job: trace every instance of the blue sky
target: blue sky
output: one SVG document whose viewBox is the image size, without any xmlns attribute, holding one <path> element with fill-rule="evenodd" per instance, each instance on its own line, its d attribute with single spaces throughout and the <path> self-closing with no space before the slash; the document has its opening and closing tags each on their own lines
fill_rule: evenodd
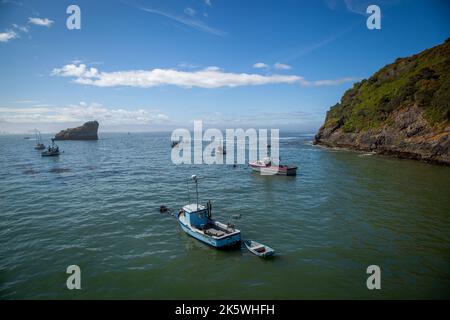
<svg viewBox="0 0 450 320">
<path fill-rule="evenodd" d="M 141 131 L 168 130 L 179 127 L 192 128 L 192 120 L 203 120 L 206 126 L 222 128 L 246 127 L 292 129 L 308 132 L 314 132 L 322 123 L 326 112 L 354 82 L 366 78 L 383 66 L 399 57 L 407 56 L 441 43 L 450 36 L 449 2 L 445 0 L 419 1 L 415 0 L 371 1 L 339 0 L 284 1 L 228 0 L 148 1 L 140 0 L 106 1 L 74 1 L 0 0 L 0 131 L 17 132 L 38 128 L 44 131 L 54 131 L 92 119 L 99 120 L 103 131 Z M 366 26 L 366 7 L 371 4 L 379 5 L 382 13 L 381 30 L 369 30 Z M 81 30 L 68 30 L 66 26 L 66 7 L 76 3 L 81 9 Z"/>
</svg>

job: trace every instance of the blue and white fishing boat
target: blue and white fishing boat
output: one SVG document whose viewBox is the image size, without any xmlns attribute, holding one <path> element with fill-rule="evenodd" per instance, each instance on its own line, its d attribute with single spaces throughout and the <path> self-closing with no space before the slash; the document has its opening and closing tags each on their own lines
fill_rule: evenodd
<svg viewBox="0 0 450 320">
<path fill-rule="evenodd" d="M 188 204 L 183 207 L 178 214 L 178 220 L 181 227 L 187 234 L 215 248 L 225 248 L 238 245 L 241 241 L 241 235 L 240 230 L 236 229 L 231 223 L 224 224 L 211 218 L 211 202 L 208 202 L 206 206 L 198 204 L 198 179 L 194 174 L 191 178 L 195 183 L 196 187 L 197 201 L 193 204 Z"/>
</svg>

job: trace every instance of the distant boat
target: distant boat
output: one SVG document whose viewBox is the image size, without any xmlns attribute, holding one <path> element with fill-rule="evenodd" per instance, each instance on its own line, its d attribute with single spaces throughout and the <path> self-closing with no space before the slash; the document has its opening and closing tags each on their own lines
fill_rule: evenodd
<svg viewBox="0 0 450 320">
<path fill-rule="evenodd" d="M 217 148 L 217 153 L 220 154 L 226 154 L 226 150 L 225 146 L 221 146 L 224 144 L 222 142 L 221 145 L 220 144 Z"/>
<path fill-rule="evenodd" d="M 268 246 L 262 244 L 255 241 L 249 240 L 245 240 L 244 243 L 248 250 L 252 253 L 260 257 L 264 258 L 270 256 L 272 256 L 275 252 L 273 249 Z"/>
<path fill-rule="evenodd" d="M 45 151 L 41 153 L 41 156 L 59 156 L 60 153 L 59 148 L 54 142 L 54 139 L 52 139 L 52 145 L 47 147 L 49 148 Z"/>
<path fill-rule="evenodd" d="M 234 246 L 240 243 L 241 239 L 241 235 L 240 231 L 230 224 L 225 224 L 212 219 L 211 212 L 211 204 L 209 201 L 206 207 L 198 203 L 198 178 L 194 175 L 190 178 L 195 182 L 197 199 L 196 203 L 185 205 L 180 211 L 178 215 L 178 220 L 181 227 L 184 232 L 198 240 L 211 246 L 217 248 L 225 248 Z"/>
<path fill-rule="evenodd" d="M 36 146 L 33 148 L 37 150 L 42 150 L 46 148 L 44 144 L 43 145 L 41 135 L 40 133 L 37 129 L 36 132 Z"/>
<path fill-rule="evenodd" d="M 253 171 L 258 172 L 263 175 L 278 175 L 295 176 L 297 173 L 297 166 L 291 165 L 272 165 L 272 160 L 271 162 L 270 158 L 265 158 L 264 160 L 260 160 L 253 162 L 249 163 L 250 166 Z"/>
</svg>

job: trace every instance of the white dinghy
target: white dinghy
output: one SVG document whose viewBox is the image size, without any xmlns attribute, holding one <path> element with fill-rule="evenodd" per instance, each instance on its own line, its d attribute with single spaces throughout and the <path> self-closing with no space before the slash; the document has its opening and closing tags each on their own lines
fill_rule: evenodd
<svg viewBox="0 0 450 320">
<path fill-rule="evenodd" d="M 244 243 L 248 250 L 252 253 L 260 257 L 264 258 L 270 256 L 271 256 L 276 252 L 271 248 L 263 244 L 250 240 L 245 240 Z"/>
</svg>

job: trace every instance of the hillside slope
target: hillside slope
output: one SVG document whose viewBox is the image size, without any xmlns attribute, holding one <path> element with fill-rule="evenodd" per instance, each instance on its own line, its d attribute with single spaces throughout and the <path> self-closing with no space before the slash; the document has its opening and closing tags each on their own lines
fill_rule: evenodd
<svg viewBox="0 0 450 320">
<path fill-rule="evenodd" d="M 393 155 L 403 158 L 410 158 L 435 163 L 450 164 L 450 38 L 444 43 L 407 58 L 399 58 L 395 62 L 384 67 L 368 79 L 357 83 L 343 95 L 340 102 L 331 108 L 327 113 L 325 122 L 315 137 L 314 143 L 330 147 L 340 147 Z"/>
</svg>

